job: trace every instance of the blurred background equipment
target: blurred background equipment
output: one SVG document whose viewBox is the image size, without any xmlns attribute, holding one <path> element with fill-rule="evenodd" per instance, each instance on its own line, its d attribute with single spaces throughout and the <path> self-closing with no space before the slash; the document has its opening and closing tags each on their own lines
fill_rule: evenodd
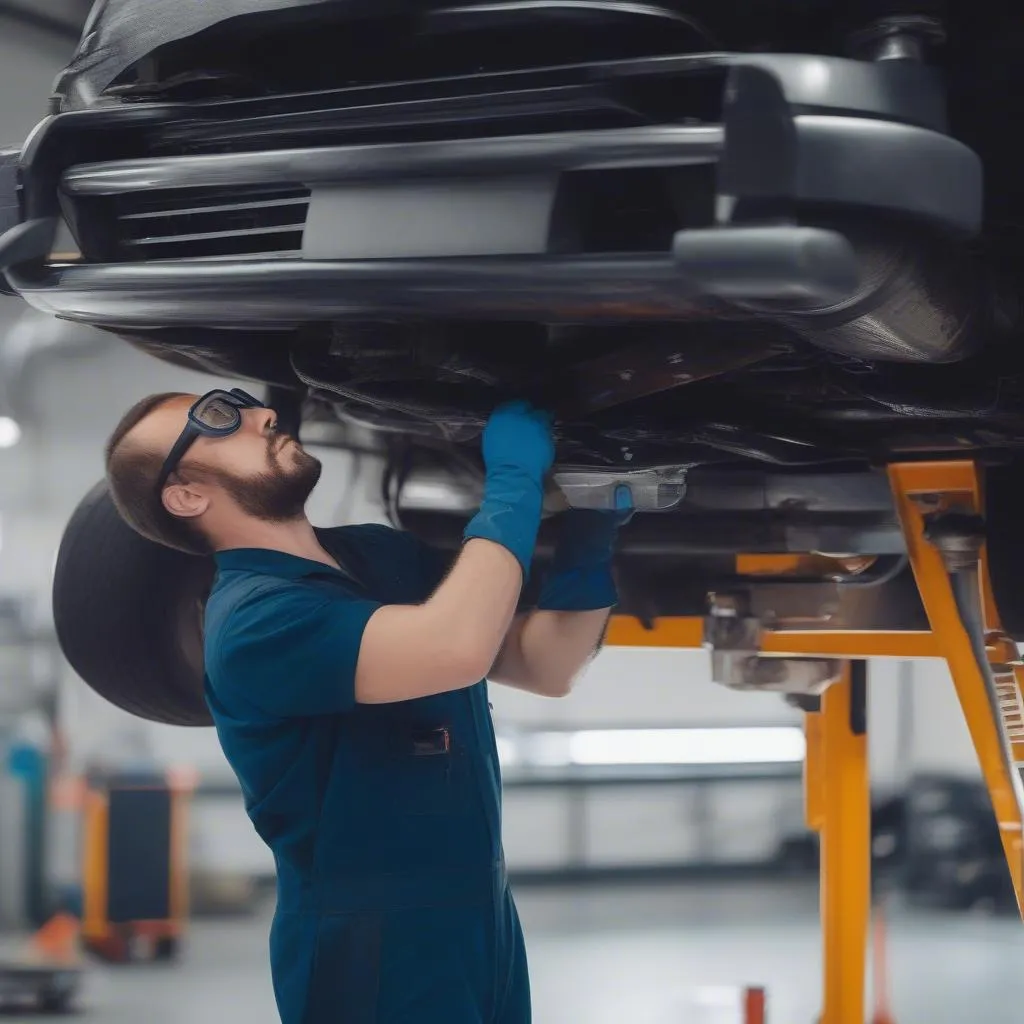
<svg viewBox="0 0 1024 1024">
<path fill-rule="evenodd" d="M 1000 841 L 999 828 L 987 789 L 974 780 L 940 773 L 930 773 L 913 778 L 904 799 L 902 883 L 908 896 L 914 903 L 955 910 L 1008 914 L 1017 912 L 1016 899 Z"/>
<path fill-rule="evenodd" d="M 83 869 L 82 938 L 88 950 L 115 963 L 141 958 L 169 961 L 178 955 L 188 916 L 187 817 L 188 788 L 157 771 L 98 770 L 87 774 L 83 827 L 84 859 Z"/>
</svg>

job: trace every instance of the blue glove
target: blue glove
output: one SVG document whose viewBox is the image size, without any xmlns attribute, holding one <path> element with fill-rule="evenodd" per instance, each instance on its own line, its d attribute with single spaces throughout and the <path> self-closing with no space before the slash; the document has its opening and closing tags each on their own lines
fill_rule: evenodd
<svg viewBox="0 0 1024 1024">
<path fill-rule="evenodd" d="M 479 511 L 464 531 L 464 539 L 479 538 L 488 539 L 505 547 L 519 560 L 526 578 L 532 559 L 542 512 L 545 477 L 552 464 L 554 456 L 550 416 L 524 402 L 513 402 L 499 407 L 488 420 L 482 439 L 482 450 L 486 472 L 483 498 Z"/>
<path fill-rule="evenodd" d="M 557 611 L 587 611 L 614 607 L 618 601 L 617 589 L 612 573 L 612 561 L 619 528 L 633 516 L 632 498 L 627 487 L 622 487 L 616 494 L 616 508 L 612 510 L 571 509 L 561 515 L 561 532 L 552 563 L 545 578 L 537 603 L 537 609 Z"/>
</svg>

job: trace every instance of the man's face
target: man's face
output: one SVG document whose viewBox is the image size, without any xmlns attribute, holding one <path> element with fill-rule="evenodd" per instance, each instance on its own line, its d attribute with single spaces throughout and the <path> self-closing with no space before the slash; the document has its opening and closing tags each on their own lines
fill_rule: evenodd
<svg viewBox="0 0 1024 1024">
<path fill-rule="evenodd" d="M 222 505 L 225 497 L 247 515 L 267 521 L 284 521 L 300 517 L 321 473 L 321 463 L 302 448 L 296 439 L 277 430 L 277 413 L 272 409 L 251 408 L 241 410 L 242 423 L 236 432 L 222 438 L 198 437 L 186 452 L 164 490 L 164 502 L 174 514 L 198 515 L 212 505 Z M 168 453 L 186 423 L 188 411 L 196 398 L 190 397 L 169 401 L 138 426 L 140 432 L 145 428 L 153 439 L 147 439 L 162 454 Z"/>
</svg>

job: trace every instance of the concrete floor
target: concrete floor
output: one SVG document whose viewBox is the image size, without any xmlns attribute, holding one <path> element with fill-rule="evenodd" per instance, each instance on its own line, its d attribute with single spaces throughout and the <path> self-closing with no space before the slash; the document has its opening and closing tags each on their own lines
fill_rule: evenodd
<svg viewBox="0 0 1024 1024">
<path fill-rule="evenodd" d="M 712 1006 L 721 985 L 762 984 L 769 990 L 769 1024 L 812 1024 L 820 1007 L 820 957 L 814 889 L 803 885 L 605 886 L 598 888 L 520 889 L 517 897 L 529 944 L 536 1024 L 722 1024 L 733 1019 Z M 171 967 L 138 966 L 93 970 L 88 985 L 82 1024 L 277 1024 L 266 965 L 268 914 L 247 920 L 196 922 L 182 963 Z M 892 923 L 890 940 L 895 1018 L 901 1024 L 1018 1024 L 1024 999 L 1024 927 L 1016 920 L 903 911 Z"/>
</svg>

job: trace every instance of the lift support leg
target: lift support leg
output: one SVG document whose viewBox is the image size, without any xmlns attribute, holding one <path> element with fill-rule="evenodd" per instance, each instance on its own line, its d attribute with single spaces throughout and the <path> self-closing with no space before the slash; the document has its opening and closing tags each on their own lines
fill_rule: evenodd
<svg viewBox="0 0 1024 1024">
<path fill-rule="evenodd" d="M 890 466 L 889 473 L 914 575 L 939 655 L 946 659 L 992 803 L 1019 908 L 1024 911 L 1022 841 L 1024 796 L 1018 764 L 1024 757 L 1024 746 L 1012 735 L 1019 727 L 1021 669 L 1009 663 L 1019 661 L 1015 646 L 1002 632 L 988 575 L 986 550 L 980 542 L 975 556 L 958 542 L 952 553 L 960 558 L 960 566 L 943 557 L 942 544 L 931 542 L 942 516 L 981 517 L 984 511 L 981 481 L 975 465 L 967 461 L 946 463 L 913 463 Z M 965 626 L 963 611 L 952 581 L 959 569 L 968 586 L 963 599 L 974 606 L 986 639 L 980 651 L 975 649 Z"/>
<path fill-rule="evenodd" d="M 978 466 L 968 461 L 900 463 L 889 467 L 888 474 L 909 558 L 929 626 L 925 631 L 764 627 L 759 640 L 760 655 L 790 658 L 831 658 L 848 662 L 842 680 L 824 691 L 819 711 L 807 713 L 806 822 L 821 835 L 821 909 L 824 951 L 824 1006 L 820 1024 L 863 1024 L 867 941 L 871 909 L 870 861 L 871 843 L 865 716 L 865 658 L 943 658 L 947 663 L 992 803 L 1019 908 L 1024 915 L 1024 786 L 1019 771 L 1024 761 L 1024 665 L 1013 641 L 1003 632 L 989 577 L 983 526 L 984 495 Z M 618 617 L 609 625 L 608 645 L 699 648 L 707 643 L 707 620 L 696 618 L 660 619 L 652 625 Z"/>
<path fill-rule="evenodd" d="M 866 710 L 866 661 L 848 661 L 842 681 L 831 686 L 822 696 L 820 710 L 806 715 L 805 803 L 807 824 L 820 835 L 820 910 L 823 944 L 823 1009 L 819 1024 L 864 1024 L 866 952 L 870 919 L 870 810 Z"/>
</svg>

